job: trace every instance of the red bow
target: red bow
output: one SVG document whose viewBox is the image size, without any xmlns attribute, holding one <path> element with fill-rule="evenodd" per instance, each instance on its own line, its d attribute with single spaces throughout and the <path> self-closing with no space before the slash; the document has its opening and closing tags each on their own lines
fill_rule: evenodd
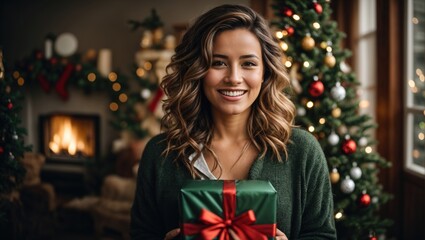
<svg viewBox="0 0 425 240">
<path fill-rule="evenodd" d="M 229 229 L 233 230 L 239 238 L 241 240 L 251 240 L 249 239 L 267 240 L 267 236 L 275 237 L 276 233 L 276 224 L 261 224 L 253 225 L 256 220 L 255 214 L 253 210 L 249 210 L 236 217 L 235 218 L 236 204 L 236 188 L 235 181 L 223 181 L 223 209 L 224 219 L 218 216 L 212 212 L 206 209 L 202 209 L 199 219 L 203 224 L 183 223 L 183 233 L 186 235 L 192 235 L 199 234 L 199 239 L 212 239 L 216 237 L 220 240 L 230 240 L 231 236 L 229 233 Z"/>
</svg>

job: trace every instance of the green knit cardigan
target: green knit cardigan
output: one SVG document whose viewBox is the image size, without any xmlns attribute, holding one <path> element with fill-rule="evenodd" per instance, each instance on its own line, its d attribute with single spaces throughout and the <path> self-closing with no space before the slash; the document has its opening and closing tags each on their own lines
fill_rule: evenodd
<svg viewBox="0 0 425 240">
<path fill-rule="evenodd" d="M 277 214 L 277 228 L 285 233 L 289 239 L 336 239 L 336 233 L 333 212 L 333 201 L 328 168 L 324 154 L 316 139 L 308 132 L 298 129 L 293 129 L 290 142 L 287 147 L 288 159 L 282 154 L 285 161 L 281 162 L 271 159 L 269 154 L 264 158 L 255 160 L 250 170 L 248 179 L 269 180 L 276 190 L 278 195 Z M 144 151 L 139 167 L 136 194 L 131 213 L 131 238 L 144 240 L 155 239 L 162 240 L 167 232 L 179 226 L 178 195 L 184 180 L 192 178 L 189 172 L 181 163 L 172 163 L 176 155 L 172 154 L 165 158 L 161 154 L 166 147 L 165 134 L 160 134 L 149 141 Z"/>
</svg>

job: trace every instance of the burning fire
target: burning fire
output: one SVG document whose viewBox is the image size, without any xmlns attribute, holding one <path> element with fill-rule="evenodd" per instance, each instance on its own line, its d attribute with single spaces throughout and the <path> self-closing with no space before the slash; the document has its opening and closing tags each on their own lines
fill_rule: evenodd
<svg viewBox="0 0 425 240">
<path fill-rule="evenodd" d="M 82 139 L 81 135 L 76 127 L 72 125 L 70 118 L 61 118 L 59 125 L 54 127 L 57 130 L 53 132 L 53 136 L 49 144 L 49 148 L 53 153 L 58 154 L 64 151 L 71 155 L 75 155 L 78 153 L 84 153 L 85 151 L 86 145 Z"/>
</svg>

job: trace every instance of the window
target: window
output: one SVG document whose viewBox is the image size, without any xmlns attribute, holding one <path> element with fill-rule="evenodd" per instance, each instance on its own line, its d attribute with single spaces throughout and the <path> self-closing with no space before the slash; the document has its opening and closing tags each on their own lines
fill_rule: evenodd
<svg viewBox="0 0 425 240">
<path fill-rule="evenodd" d="M 407 0 L 407 21 L 406 47 L 406 65 L 405 74 L 406 88 L 405 93 L 406 97 L 405 102 L 405 127 L 406 137 L 405 146 L 405 166 L 408 171 L 421 175 L 425 177 L 425 2 L 422 0 Z"/>
<path fill-rule="evenodd" d="M 376 86 L 376 32 L 376 0 L 359 0 L 358 19 L 359 19 L 358 26 L 358 37 L 354 43 L 357 47 L 357 51 L 352 54 L 357 54 L 356 61 L 356 67 L 355 71 L 357 78 L 361 85 L 359 87 L 358 92 L 360 100 L 360 113 L 370 115 L 376 123 L 375 108 L 377 87 Z"/>
</svg>

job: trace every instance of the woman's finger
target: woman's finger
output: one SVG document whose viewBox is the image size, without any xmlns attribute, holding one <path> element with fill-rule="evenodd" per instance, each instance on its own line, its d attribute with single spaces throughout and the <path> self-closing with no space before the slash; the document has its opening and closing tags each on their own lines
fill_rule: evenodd
<svg viewBox="0 0 425 240">
<path fill-rule="evenodd" d="M 175 228 L 177 229 L 174 229 L 168 232 L 165 237 L 164 240 L 170 240 L 176 237 L 180 232 L 180 228 Z"/>
<path fill-rule="evenodd" d="M 274 239 L 279 240 L 288 240 L 287 236 L 281 231 L 278 229 L 277 228 L 276 234 L 276 238 Z"/>
</svg>

